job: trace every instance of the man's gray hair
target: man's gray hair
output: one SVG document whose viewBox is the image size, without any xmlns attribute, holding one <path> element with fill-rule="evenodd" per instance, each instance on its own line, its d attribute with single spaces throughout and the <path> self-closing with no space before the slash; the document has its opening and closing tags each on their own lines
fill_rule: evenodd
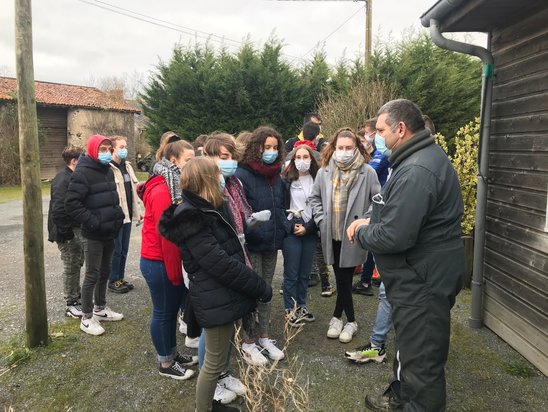
<svg viewBox="0 0 548 412">
<path fill-rule="evenodd" d="M 387 114 L 386 122 L 391 128 L 400 122 L 405 123 L 408 129 L 413 133 L 414 133 L 425 128 L 425 124 L 422 113 L 418 106 L 410 100 L 404 99 L 396 99 L 386 103 L 378 110 L 377 117 L 385 113 Z"/>
</svg>

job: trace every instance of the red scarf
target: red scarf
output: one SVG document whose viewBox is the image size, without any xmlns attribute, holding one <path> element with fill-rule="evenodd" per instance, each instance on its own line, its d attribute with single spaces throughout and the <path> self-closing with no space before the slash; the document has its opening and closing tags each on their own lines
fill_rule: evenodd
<svg viewBox="0 0 548 412">
<path fill-rule="evenodd" d="M 265 164 L 261 162 L 253 161 L 249 161 L 248 165 L 253 171 L 268 178 L 268 183 L 271 188 L 274 184 L 276 177 L 280 175 L 281 169 L 281 164 L 277 163 L 270 164 Z"/>
<path fill-rule="evenodd" d="M 236 234 L 243 236 L 244 232 L 244 223 L 249 216 L 251 215 L 252 211 L 247 200 L 241 183 L 237 178 L 233 176 L 226 180 L 225 193 L 228 199 L 230 208 L 234 219 Z M 244 252 L 245 262 L 248 267 L 252 267 L 244 247 Z"/>
</svg>

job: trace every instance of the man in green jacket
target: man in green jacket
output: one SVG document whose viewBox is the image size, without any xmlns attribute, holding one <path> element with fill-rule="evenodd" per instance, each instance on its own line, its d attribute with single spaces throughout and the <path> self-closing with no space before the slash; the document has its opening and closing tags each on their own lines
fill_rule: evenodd
<svg viewBox="0 0 548 412">
<path fill-rule="evenodd" d="M 444 368 L 448 354 L 450 330 L 450 311 L 461 288 L 465 265 L 460 225 L 463 212 L 463 203 L 457 175 L 446 155 L 436 144 L 429 130 L 425 128 L 421 110 L 410 100 L 398 99 L 387 103 L 379 110 L 376 128 L 391 153 L 392 174 L 380 194 L 373 198 L 373 208 L 371 219 L 361 219 L 352 223 L 346 232 L 350 240 L 359 242 L 362 247 L 373 252 L 378 269 L 385 284 L 388 299 L 393 308 L 396 354 L 394 361 L 394 379 L 383 396 L 366 396 L 365 403 L 371 410 L 444 411 L 446 402 Z"/>
</svg>

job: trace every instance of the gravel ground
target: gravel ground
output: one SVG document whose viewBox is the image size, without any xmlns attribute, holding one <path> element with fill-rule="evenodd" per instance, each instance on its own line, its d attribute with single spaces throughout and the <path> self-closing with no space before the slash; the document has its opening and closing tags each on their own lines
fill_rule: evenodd
<svg viewBox="0 0 548 412">
<path fill-rule="evenodd" d="M 97 339 L 79 332 L 77 320 L 65 319 L 61 276 L 62 267 L 56 245 L 45 241 L 44 246 L 48 317 L 52 334 L 61 334 L 46 348 L 25 352 L 22 345 L 24 341 L 24 284 L 22 250 L 22 208 L 20 201 L 0 204 L 0 354 L 0 404 L 15 411 L 158 411 L 194 411 L 194 381 L 179 382 L 160 377 L 157 373 L 154 351 L 147 331 L 151 308 L 147 287 L 139 272 L 140 229 L 133 229 L 126 278 L 137 286 L 135 290 L 125 295 L 107 294 L 110 307 L 124 313 L 125 319 L 121 322 L 105 325 L 107 332 Z M 472 330 L 467 327 L 470 301 L 470 291 L 464 291 L 459 296 L 453 315 L 452 343 L 447 367 L 448 411 L 548 411 L 548 379 L 488 329 Z M 368 339 L 376 309 L 376 298 L 354 296 L 360 329 L 354 341 L 347 345 L 326 338 L 325 334 L 334 304 L 334 298 L 320 298 L 318 287 L 310 288 L 309 306 L 318 320 L 306 326 L 289 349 L 288 354 L 302 362 L 301 381 L 309 384 L 310 411 L 364 411 L 363 398 L 365 393 L 381 391 L 390 377 L 392 356 L 389 345 L 388 363 L 358 366 L 347 362 L 343 357 L 344 349 L 362 344 Z M 272 330 L 274 339 L 283 342 L 282 305 L 281 296 L 276 293 L 273 302 Z M 26 353 L 27 359 L 8 371 L 9 353 Z M 281 282 L 282 262 L 280 257 L 273 285 L 276 292 Z M 44 218 L 46 222 L 48 199 L 44 198 Z M 232 364 L 236 376 L 238 363 L 234 360 Z"/>
</svg>

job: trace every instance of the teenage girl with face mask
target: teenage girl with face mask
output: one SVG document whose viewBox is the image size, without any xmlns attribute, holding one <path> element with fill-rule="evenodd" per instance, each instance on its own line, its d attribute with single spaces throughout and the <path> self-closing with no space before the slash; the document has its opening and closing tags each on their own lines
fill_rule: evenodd
<svg viewBox="0 0 548 412">
<path fill-rule="evenodd" d="M 198 323 L 205 329 L 205 356 L 196 387 L 196 412 L 204 412 L 214 410 L 237 410 L 223 407 L 214 398 L 215 391 L 219 382 L 219 378 L 225 367 L 235 329 L 234 322 L 253 310 L 258 301 L 267 303 L 272 297 L 272 288 L 245 263 L 245 251 L 236 232 L 233 217 L 222 190 L 220 171 L 215 162 L 208 157 L 198 157 L 188 161 L 181 173 L 182 202 L 178 206 L 174 205 L 164 212 L 158 226 L 160 233 L 179 247 L 184 264 L 190 279 L 190 297 Z"/>
<path fill-rule="evenodd" d="M 318 171 L 311 196 L 311 204 L 315 221 L 320 230 L 322 246 L 326 263 L 333 265 L 336 279 L 337 291 L 336 305 L 328 329 L 327 336 L 345 343 L 350 342 L 358 327 L 355 317 L 352 296 L 352 279 L 355 266 L 361 265 L 366 258 L 367 252 L 358 245 L 351 243 L 345 235 L 346 229 L 354 220 L 366 217 L 373 196 L 381 191 L 376 172 L 367 164 L 369 157 L 355 133 L 349 128 L 339 129 L 331 139 L 329 145 L 322 153 L 322 168 Z M 344 311 L 348 322 L 343 326 L 342 315 Z"/>
<path fill-rule="evenodd" d="M 253 131 L 235 176 L 242 182 L 247 199 L 256 217 L 267 221 L 253 227 L 246 227 L 245 236 L 250 258 L 253 268 L 267 283 L 271 285 L 276 266 L 277 256 L 277 251 L 281 249 L 283 240 L 290 229 L 285 213 L 283 187 L 280 175 L 284 157 L 284 145 L 280 134 L 272 128 L 262 126 Z M 271 303 L 258 303 L 259 331 L 260 336 L 258 344 L 263 349 L 263 353 L 273 360 L 280 360 L 284 358 L 284 353 L 275 345 L 275 341 L 270 339 L 270 330 Z M 257 357 L 258 346 L 243 344 L 242 349 L 245 357 L 252 360 Z"/>
<path fill-rule="evenodd" d="M 247 200 L 242 184 L 234 175 L 237 169 L 240 155 L 235 138 L 228 133 L 217 132 L 208 136 L 203 147 L 203 155 L 215 161 L 221 173 L 220 187 L 225 197 L 234 221 L 234 229 L 242 246 L 246 267 L 252 268 L 245 245 L 245 238 L 244 231 L 247 221 L 251 219 L 252 211 Z M 230 352 L 229 350 L 224 370 L 219 377 L 213 398 L 223 404 L 232 402 L 239 395 L 244 396 L 246 388 L 241 381 L 229 373 Z M 241 331 L 244 342 L 254 344 L 253 339 L 255 322 L 253 312 L 242 315 L 242 326 Z M 205 332 L 201 333 L 198 352 L 200 370 L 203 365 L 205 354 Z M 269 362 L 259 351 L 256 364 L 265 365 Z"/>
<path fill-rule="evenodd" d="M 316 246 L 318 238 L 316 225 L 313 218 L 310 200 L 315 177 L 319 168 L 316 160 L 314 151 L 308 146 L 297 141 L 296 147 L 291 156 L 289 164 L 282 175 L 285 189 L 285 203 L 288 214 L 287 218 L 290 224 L 290 232 L 283 241 L 284 270 L 283 291 L 284 306 L 286 313 L 291 314 L 288 323 L 292 326 L 299 326 L 307 322 L 315 321 L 314 315 L 307 308 L 307 294 L 309 275 L 311 270 Z"/>
</svg>

